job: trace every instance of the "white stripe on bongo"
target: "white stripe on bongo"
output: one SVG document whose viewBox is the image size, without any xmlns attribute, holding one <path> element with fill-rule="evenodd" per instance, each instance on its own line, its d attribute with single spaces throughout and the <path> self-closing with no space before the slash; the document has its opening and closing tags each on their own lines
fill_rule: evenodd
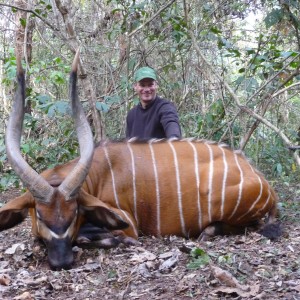
<svg viewBox="0 0 300 300">
<path fill-rule="evenodd" d="M 117 193 L 116 188 L 115 182 L 115 178 L 112 166 L 107 149 L 108 148 L 104 147 L 103 148 L 107 162 L 109 166 L 111 174 L 114 197 L 117 208 L 123 213 L 125 217 L 129 222 L 132 226 L 136 235 L 138 236 L 138 234 L 136 228 L 132 222 L 131 218 L 128 216 L 127 212 L 126 212 L 121 209 Z"/>
<path fill-rule="evenodd" d="M 134 232 L 137 237 L 139 236 L 138 233 L 138 231 L 136 227 L 132 221 L 131 217 L 129 216 L 131 216 L 128 212 L 121 209 L 120 210 L 124 215 L 127 220 L 128 220 L 132 227 Z"/>
<path fill-rule="evenodd" d="M 269 201 L 271 198 L 271 193 L 269 188 L 268 190 L 268 197 L 263 207 L 255 212 L 251 217 L 251 218 L 256 216 L 259 212 L 263 211 L 269 202 Z"/>
<path fill-rule="evenodd" d="M 200 184 L 199 169 L 198 154 L 195 145 L 190 141 L 192 140 L 188 140 L 188 142 L 192 148 L 193 149 L 194 157 L 194 163 L 195 169 L 194 167 L 196 182 L 197 199 L 198 217 L 198 222 L 199 230 L 202 231 L 202 215 L 200 197 Z"/>
<path fill-rule="evenodd" d="M 218 147 L 221 149 L 222 153 L 224 168 L 223 176 L 222 187 L 222 193 L 221 210 L 221 218 L 219 219 L 223 219 L 224 213 L 224 206 L 226 193 L 226 184 L 228 172 L 228 164 L 226 160 L 226 157 L 224 149 L 222 147 Z"/>
<path fill-rule="evenodd" d="M 231 219 L 235 213 L 239 206 L 241 201 L 242 194 L 242 190 L 244 181 L 243 172 L 238 162 L 237 154 L 235 153 L 233 153 L 236 163 L 240 173 L 240 177 L 239 190 L 238 197 L 235 208 L 232 213 L 229 217 L 229 219 Z"/>
<path fill-rule="evenodd" d="M 151 154 L 152 162 L 154 173 L 155 182 L 156 200 L 156 205 L 157 223 L 157 235 L 159 236 L 161 233 L 161 228 L 160 217 L 161 219 L 160 210 L 160 195 L 159 182 L 157 168 L 156 162 L 155 155 L 152 144 L 154 140 L 150 140 L 149 142 L 149 146 Z"/>
<path fill-rule="evenodd" d="M 204 143 L 208 149 L 209 151 L 210 162 L 209 165 L 209 174 L 208 191 L 208 215 L 209 221 L 210 223 L 212 219 L 211 216 L 211 210 L 212 192 L 213 189 L 212 184 L 213 181 L 214 167 L 213 152 L 211 148 L 208 143 Z"/>
<path fill-rule="evenodd" d="M 178 165 L 178 161 L 176 151 L 171 141 L 167 141 L 170 146 L 172 150 L 173 154 L 175 170 L 176 179 L 177 187 L 178 207 L 179 209 L 180 219 L 182 232 L 184 236 L 187 236 L 185 225 L 185 222 L 183 214 L 182 203 L 182 197 L 180 179 L 180 174 Z"/>
<path fill-rule="evenodd" d="M 257 175 L 258 179 L 259 179 L 260 187 L 260 192 L 258 196 L 251 206 L 248 211 L 238 218 L 237 221 L 238 221 L 246 215 L 252 211 L 255 206 L 259 201 L 261 198 L 263 190 L 262 182 L 260 176 Z"/>
<path fill-rule="evenodd" d="M 131 158 L 131 162 L 132 176 L 133 196 L 134 212 L 134 216 L 137 223 L 138 224 L 139 224 L 137 213 L 137 199 L 136 182 L 136 171 L 135 167 L 134 154 L 130 144 L 128 143 L 127 142 L 127 146 L 129 150 Z M 138 226 L 140 225 L 136 225 Z"/>
<path fill-rule="evenodd" d="M 116 189 L 115 180 L 115 178 L 112 166 L 107 149 L 108 148 L 104 147 L 103 148 L 107 162 L 109 166 L 111 174 L 112 180 L 112 185 L 114 196 L 115 202 L 118 209 L 121 209 L 120 206 L 118 197 Z"/>
</svg>

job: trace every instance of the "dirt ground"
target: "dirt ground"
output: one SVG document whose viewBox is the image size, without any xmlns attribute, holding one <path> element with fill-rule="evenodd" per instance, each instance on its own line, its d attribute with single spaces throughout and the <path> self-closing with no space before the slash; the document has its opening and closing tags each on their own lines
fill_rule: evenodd
<svg viewBox="0 0 300 300">
<path fill-rule="evenodd" d="M 65 271 L 51 271 L 47 265 L 45 247 L 33 238 L 30 228 L 31 222 L 29 218 L 19 226 L 0 233 L 0 299 L 100 299 L 261 299 L 300 299 L 300 183 L 290 186 L 276 187 L 281 197 L 280 205 L 283 234 L 279 240 L 271 241 L 256 233 L 247 233 L 237 236 L 216 237 L 209 241 L 187 240 L 173 236 L 164 238 L 144 237 L 139 239 L 141 245 L 128 247 L 122 246 L 111 250 L 74 248 L 76 260 L 73 269 Z M 0 194 L 0 205 L 19 194 L 17 190 L 11 190 Z"/>
</svg>

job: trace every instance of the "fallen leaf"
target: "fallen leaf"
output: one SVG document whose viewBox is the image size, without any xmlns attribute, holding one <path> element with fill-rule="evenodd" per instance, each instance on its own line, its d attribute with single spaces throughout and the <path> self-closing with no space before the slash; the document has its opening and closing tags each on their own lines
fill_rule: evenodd
<svg viewBox="0 0 300 300">
<path fill-rule="evenodd" d="M 159 259 L 164 259 L 169 258 L 173 256 L 173 252 L 169 251 L 170 252 L 166 252 L 159 255 Z"/>
<path fill-rule="evenodd" d="M 240 289 L 241 288 L 227 287 L 219 287 L 214 290 L 217 292 L 219 292 L 228 294 L 232 294 L 236 293 L 238 295 L 244 298 L 253 297 L 257 295 L 259 293 L 260 285 L 252 285 L 249 289 L 249 291 L 245 291 Z"/>
<path fill-rule="evenodd" d="M 40 284 L 41 283 L 46 282 L 48 278 L 46 277 L 48 276 L 44 276 L 34 279 L 26 279 L 25 278 L 24 283 L 26 283 L 27 286 L 36 286 Z"/>
<path fill-rule="evenodd" d="M 250 290 L 249 286 L 247 286 L 241 285 L 235 277 L 227 271 L 220 268 L 219 267 L 211 266 L 211 268 L 215 277 L 223 284 L 224 284 L 229 287 L 232 287 L 237 288 L 244 291 L 248 291 Z"/>
<path fill-rule="evenodd" d="M 147 261 L 151 261 L 156 259 L 157 258 L 154 254 L 150 252 L 145 250 L 144 252 L 140 254 L 136 254 L 136 253 L 131 257 L 130 261 L 140 263 Z"/>
<path fill-rule="evenodd" d="M 178 262 L 180 253 L 177 249 L 173 254 L 172 257 L 171 257 L 162 263 L 159 267 L 159 271 L 162 272 L 166 271 L 173 267 Z"/>
<path fill-rule="evenodd" d="M 20 295 L 13 298 L 15 300 L 32 300 L 34 299 L 29 292 L 25 291 L 27 292 L 25 292 Z"/>
<path fill-rule="evenodd" d="M 138 270 L 139 273 L 142 277 L 147 278 L 152 278 L 153 276 L 149 271 L 146 265 L 146 263 L 143 263 L 139 265 Z"/>
<path fill-rule="evenodd" d="M 297 286 L 290 288 L 293 290 L 295 290 L 299 292 L 300 294 L 300 285 L 297 285 Z"/>
<path fill-rule="evenodd" d="M 5 254 L 9 254 L 11 255 L 16 254 L 20 254 L 24 251 L 25 247 L 25 245 L 21 243 L 17 243 L 13 245 L 5 251 Z"/>
<path fill-rule="evenodd" d="M 3 274 L 1 275 L 0 276 L 0 284 L 6 286 L 8 286 L 10 284 L 11 280 L 9 276 L 10 275 Z"/>
<path fill-rule="evenodd" d="M 0 273 L 1 271 L 1 270 L 5 269 L 9 264 L 9 262 L 7 261 L 0 261 Z"/>
</svg>

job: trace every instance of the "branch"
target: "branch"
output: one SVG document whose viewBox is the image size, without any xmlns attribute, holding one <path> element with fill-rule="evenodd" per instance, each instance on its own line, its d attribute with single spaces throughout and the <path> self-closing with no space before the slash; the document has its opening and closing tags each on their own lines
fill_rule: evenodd
<svg viewBox="0 0 300 300">
<path fill-rule="evenodd" d="M 285 134 L 279 129 L 267 120 L 257 114 L 247 107 L 241 104 L 237 96 L 227 82 L 216 72 L 214 67 L 210 64 L 202 53 L 198 45 L 195 37 L 193 32 L 189 29 L 189 33 L 191 37 L 193 45 L 197 53 L 205 63 L 214 75 L 225 87 L 239 108 L 264 124 L 270 128 L 276 133 L 280 136 L 286 145 L 288 147 L 293 146 L 291 142 Z M 294 152 L 293 155 L 294 159 L 300 168 L 300 157 L 296 154 L 298 153 Z"/>
<path fill-rule="evenodd" d="M 277 97 L 278 95 L 296 86 L 300 85 L 300 82 L 295 82 L 297 83 L 292 84 L 289 86 L 278 91 L 271 96 L 271 98 Z"/>
<path fill-rule="evenodd" d="M 277 72 L 270 78 L 248 99 L 247 98 L 247 102 L 249 102 L 259 94 L 262 90 L 264 88 L 274 80 L 282 71 L 283 70 L 292 62 L 298 58 L 299 58 L 300 54 L 297 55 L 289 61 Z M 291 75 L 288 81 L 295 75 Z M 284 60 L 286 60 L 290 57 L 288 57 Z M 286 82 L 282 84 L 284 85 L 287 81 L 284 81 Z"/>
<path fill-rule="evenodd" d="M 256 129 L 259 125 L 259 121 L 257 119 L 253 124 L 250 129 L 245 136 L 244 140 L 243 138 L 243 142 L 240 146 L 242 150 L 244 149 L 251 136 Z M 274 98 L 274 95 L 268 96 L 270 95 L 268 95 L 264 97 L 263 100 L 267 99 L 268 100 L 264 103 L 263 101 L 263 104 L 260 115 L 263 116 L 264 116 L 267 111 L 268 108 L 271 103 L 273 98 Z M 280 84 L 279 89 L 285 86 L 285 84 L 299 74 L 299 70 L 297 68 L 285 81 Z M 258 95 L 258 93 L 262 90 L 262 86 L 257 92 L 248 99 L 246 103 L 249 103 L 252 98 L 253 100 L 254 95 Z M 270 83 L 275 77 L 274 75 L 268 82 L 263 85 L 264 88 L 268 83 Z M 281 71 L 274 74 L 277 76 Z M 284 66 L 281 70 L 283 70 Z"/>
<path fill-rule="evenodd" d="M 96 108 L 96 98 L 95 91 L 93 87 L 90 79 L 87 75 L 83 61 L 80 58 L 79 65 L 83 87 L 87 99 L 88 99 L 92 112 L 94 128 L 95 131 L 96 141 L 100 141 L 104 134 L 104 127 L 99 113 Z M 71 2 L 68 3 L 69 6 L 64 6 L 60 0 L 55 0 L 56 7 L 62 16 L 66 31 L 69 38 L 67 44 L 70 50 L 74 52 L 79 48 L 80 42 L 74 28 L 72 19 L 70 16 L 71 6 Z"/>
<path fill-rule="evenodd" d="M 12 8 L 18 10 L 27 12 L 32 14 L 38 18 L 48 26 L 54 31 L 59 31 L 59 29 L 55 27 L 51 24 L 45 19 L 40 15 L 33 10 L 29 9 L 26 9 L 12 5 L 8 4 L 1 4 L 0 2 L 0 6 L 3 6 Z"/>
<path fill-rule="evenodd" d="M 297 146 L 289 146 L 288 148 L 291 150 L 300 150 L 300 145 L 295 145 Z"/>
<path fill-rule="evenodd" d="M 129 33 L 127 37 L 129 38 L 134 35 L 144 27 L 154 20 L 160 13 L 173 4 L 176 0 L 172 0 L 169 2 L 164 6 L 155 14 L 148 20 L 133 31 Z"/>
</svg>

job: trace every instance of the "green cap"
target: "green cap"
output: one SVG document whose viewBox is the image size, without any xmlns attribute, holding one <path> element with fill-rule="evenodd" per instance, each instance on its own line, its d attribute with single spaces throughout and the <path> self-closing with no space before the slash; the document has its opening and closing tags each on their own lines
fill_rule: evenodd
<svg viewBox="0 0 300 300">
<path fill-rule="evenodd" d="M 157 80 L 156 74 L 154 70 L 151 68 L 147 67 L 143 67 L 139 69 L 135 72 L 134 79 L 134 81 L 137 82 L 141 80 L 146 78 L 150 78 L 154 80 Z"/>
</svg>

